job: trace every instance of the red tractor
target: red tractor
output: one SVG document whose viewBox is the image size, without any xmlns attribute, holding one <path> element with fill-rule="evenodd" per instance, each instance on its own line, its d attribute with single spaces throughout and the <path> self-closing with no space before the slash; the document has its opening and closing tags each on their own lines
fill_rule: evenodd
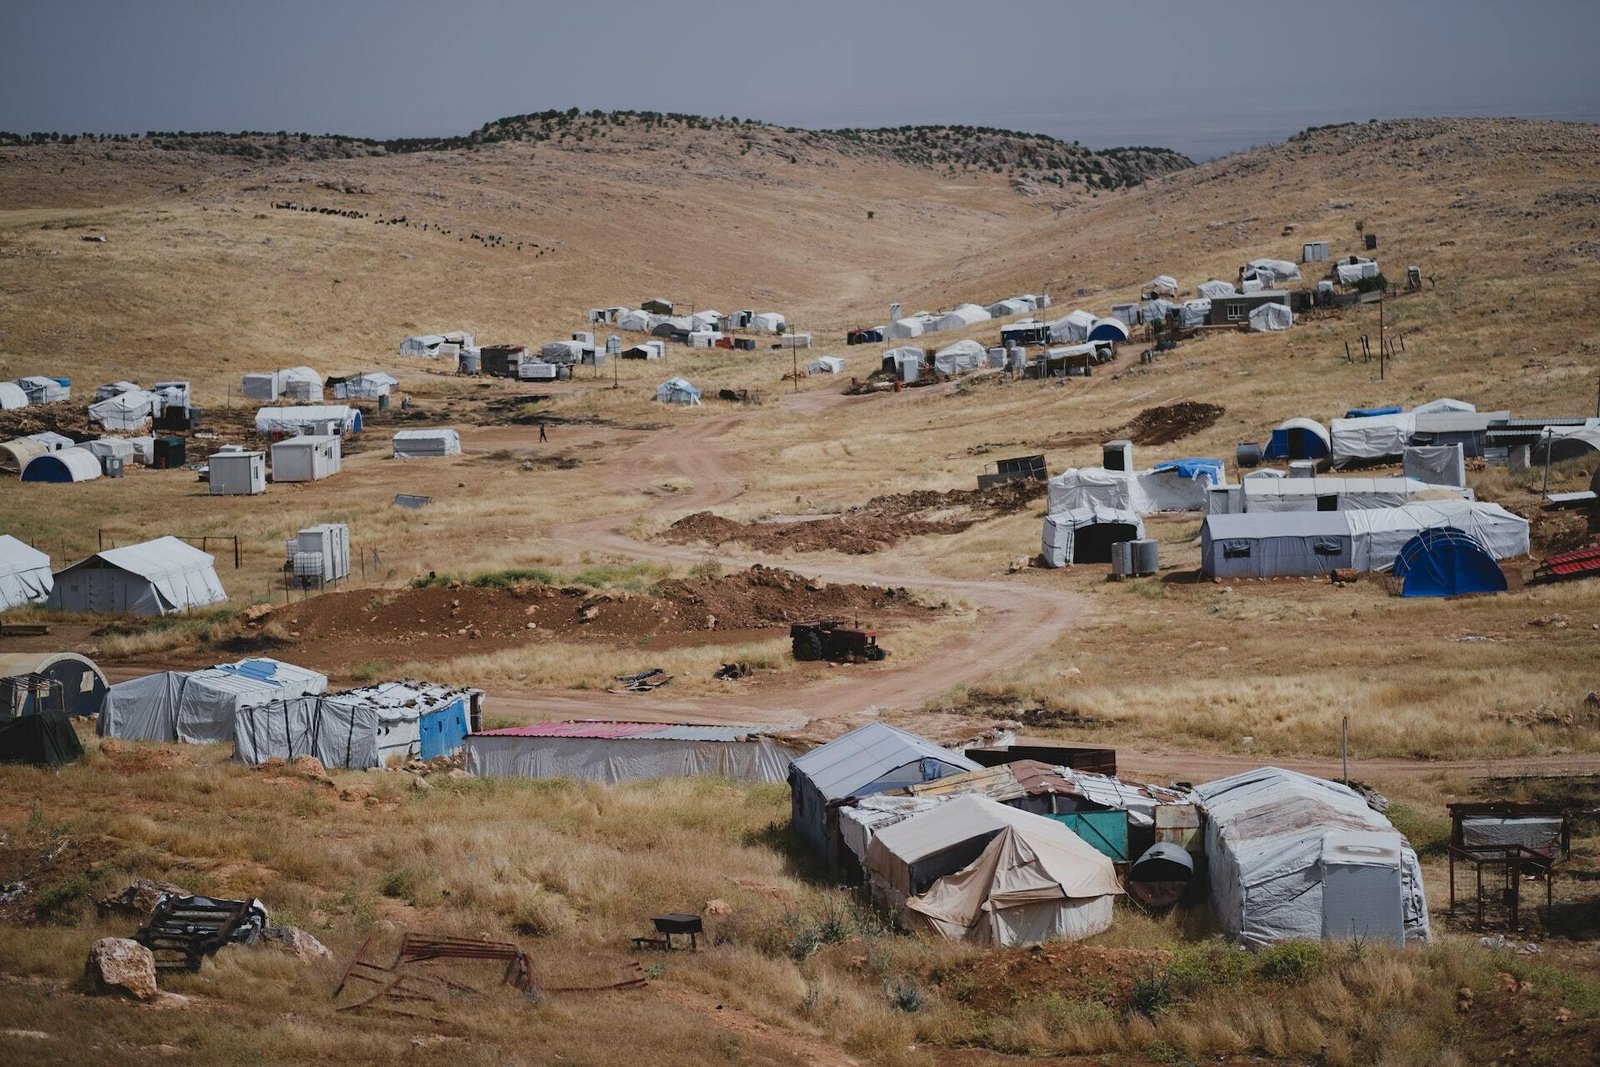
<svg viewBox="0 0 1600 1067">
<path fill-rule="evenodd" d="M 889 653 L 877 645 L 877 632 L 847 627 L 842 620 L 825 620 L 821 622 L 791 625 L 791 646 L 794 658 L 798 661 L 819 661 L 860 663 L 883 661 Z"/>
</svg>

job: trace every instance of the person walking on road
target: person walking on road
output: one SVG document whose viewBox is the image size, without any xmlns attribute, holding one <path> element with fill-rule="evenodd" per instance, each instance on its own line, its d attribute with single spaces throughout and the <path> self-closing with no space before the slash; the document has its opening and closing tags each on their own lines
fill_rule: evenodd
<svg viewBox="0 0 1600 1067">
<path fill-rule="evenodd" d="M 544 443 L 548 441 L 546 425 L 542 420 L 539 424 L 539 442 Z"/>
</svg>

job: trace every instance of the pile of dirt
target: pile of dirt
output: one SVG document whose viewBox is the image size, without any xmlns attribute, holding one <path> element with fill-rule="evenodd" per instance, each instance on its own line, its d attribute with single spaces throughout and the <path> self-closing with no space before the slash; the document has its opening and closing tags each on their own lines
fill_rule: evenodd
<svg viewBox="0 0 1600 1067">
<path fill-rule="evenodd" d="M 1199 402 L 1181 402 L 1174 404 L 1154 407 L 1143 410 L 1122 428 L 1121 434 L 1136 445 L 1151 446 L 1167 444 L 1201 431 L 1215 424 L 1225 411 L 1222 406 Z"/>
<path fill-rule="evenodd" d="M 733 541 L 764 552 L 834 551 L 849 554 L 870 554 L 916 536 L 959 533 L 980 522 L 1021 511 L 1045 493 L 1044 482 L 1017 481 L 986 489 L 914 492 L 881 496 L 837 516 L 792 522 L 739 522 L 707 512 L 697 512 L 675 522 L 662 535 L 665 540 L 680 543 L 702 542 L 713 546 Z"/>
<path fill-rule="evenodd" d="M 1172 954 L 1167 951 L 1096 947 L 1073 943 L 1052 943 L 1042 946 L 991 951 L 975 955 L 940 973 L 940 984 L 951 990 L 972 1009 L 985 1014 L 1009 1014 L 1021 1003 L 1053 994 L 1067 1000 L 1095 1000 L 1114 1010 L 1127 1010 L 1130 1005 L 1135 982 L 1152 970 L 1163 971 Z"/>
<path fill-rule="evenodd" d="M 732 575 L 667 580 L 650 594 L 529 583 L 496 588 L 454 584 L 379 593 L 369 590 L 323 594 L 252 620 L 252 628 L 271 623 L 275 632 L 288 634 L 284 657 L 308 666 L 338 670 L 361 661 L 443 657 L 465 651 L 492 652 L 539 641 L 596 639 L 620 644 L 660 636 L 654 647 L 725 640 L 732 631 L 748 633 L 786 627 L 792 621 L 832 617 L 881 619 L 932 614 L 936 609 L 917 604 L 905 590 L 813 582 L 786 570 L 757 566 Z"/>
</svg>

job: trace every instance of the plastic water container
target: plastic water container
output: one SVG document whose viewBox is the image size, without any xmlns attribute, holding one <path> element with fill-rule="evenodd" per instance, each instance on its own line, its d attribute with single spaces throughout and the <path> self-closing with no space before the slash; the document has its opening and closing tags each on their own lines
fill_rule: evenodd
<svg viewBox="0 0 1600 1067">
<path fill-rule="evenodd" d="M 1158 542 L 1153 539 L 1146 538 L 1132 541 L 1128 543 L 1132 550 L 1132 573 L 1139 576 L 1155 574 L 1158 569 Z"/>
</svg>

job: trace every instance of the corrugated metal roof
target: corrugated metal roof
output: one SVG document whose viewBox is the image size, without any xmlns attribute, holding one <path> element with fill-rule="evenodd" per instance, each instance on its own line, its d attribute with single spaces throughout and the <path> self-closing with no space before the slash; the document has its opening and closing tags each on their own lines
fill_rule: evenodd
<svg viewBox="0 0 1600 1067">
<path fill-rule="evenodd" d="M 1542 567 L 1552 573 L 1567 576 L 1591 573 L 1600 573 L 1600 547 L 1586 547 L 1550 556 L 1545 559 Z"/>
<path fill-rule="evenodd" d="M 675 740 L 703 742 L 737 742 L 752 736 L 780 732 L 788 727 L 743 725 L 713 725 L 591 721 L 553 721 L 486 731 L 481 736 L 508 736 L 623 740 Z"/>
</svg>

